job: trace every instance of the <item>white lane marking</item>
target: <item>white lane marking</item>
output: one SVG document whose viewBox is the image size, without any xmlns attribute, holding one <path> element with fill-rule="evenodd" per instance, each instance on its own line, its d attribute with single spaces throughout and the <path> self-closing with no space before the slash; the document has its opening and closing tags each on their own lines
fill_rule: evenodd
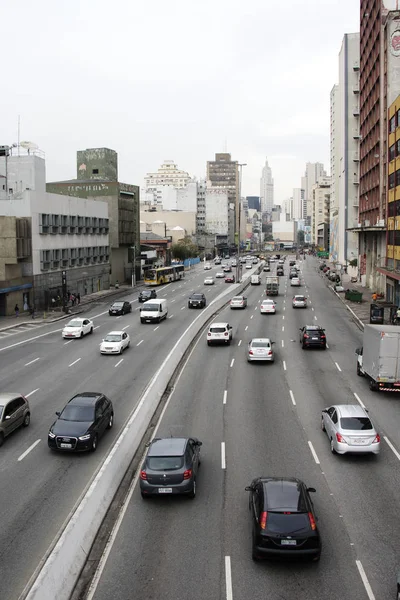
<svg viewBox="0 0 400 600">
<path fill-rule="evenodd" d="M 39 359 L 40 361 L 40 357 L 37 358 L 32 360 L 24 365 L 24 366 L 28 366 L 38 361 Z"/>
<path fill-rule="evenodd" d="M 245 331 L 247 331 L 248 327 L 247 325 L 245 328 Z"/>
<path fill-rule="evenodd" d="M 99 325 L 95 327 L 94 326 L 94 330 L 100 328 L 100 325 Z M 71 339 L 71 341 L 72 341 L 72 340 Z"/>
<path fill-rule="evenodd" d="M 233 367 L 235 360 L 234 358 L 233 358 L 230 365 L 231 369 Z"/>
<path fill-rule="evenodd" d="M 283 325 L 282 327 L 282 332 L 284 332 L 284 328 L 285 329 Z"/>
<path fill-rule="evenodd" d="M 367 593 L 368 597 L 369 600 L 375 600 L 375 596 L 370 585 L 367 577 L 362 564 L 360 560 L 356 560 L 356 564 L 363 583 Z"/>
<path fill-rule="evenodd" d="M 285 318 L 284 314 L 282 317 L 283 321 Z"/>
<path fill-rule="evenodd" d="M 138 346 L 143 343 L 144 340 L 141 340 L 135 345 Z"/>
<path fill-rule="evenodd" d="M 339 372 L 341 372 L 342 371 L 338 363 L 336 361 L 335 364 Z"/>
<path fill-rule="evenodd" d="M 140 308 L 139 306 L 134 309 L 136 310 L 140 310 L 141 306 Z"/>
<path fill-rule="evenodd" d="M 41 439 L 38 439 L 22 454 L 18 457 L 18 461 L 22 461 L 36 446 L 40 443 Z"/>
<path fill-rule="evenodd" d="M 226 600 L 233 600 L 232 582 L 231 567 L 231 561 L 230 556 L 225 556 L 225 573 L 226 595 Z"/>
<path fill-rule="evenodd" d="M 25 398 L 28 398 L 38 391 L 39 391 L 40 388 L 38 388 L 25 395 Z"/>
<path fill-rule="evenodd" d="M 326 348 L 329 349 L 329 345 L 327 344 L 326 343 Z"/>
<path fill-rule="evenodd" d="M 225 446 L 225 442 L 221 442 L 221 467 L 222 469 L 226 469 L 226 463 Z"/>
<path fill-rule="evenodd" d="M 253 319 L 254 314 L 253 316 L 252 314 L 250 318 Z"/>
<path fill-rule="evenodd" d="M 281 344 L 282 342 L 282 347 L 284 347 L 284 340 L 282 340 L 282 341 Z"/>
<path fill-rule="evenodd" d="M 64 346 L 65 345 L 72 343 L 73 340 L 68 340 L 70 341 L 64 342 Z"/>
<path fill-rule="evenodd" d="M 285 303 L 286 302 L 285 298 L 283 302 Z"/>
<path fill-rule="evenodd" d="M 320 462 L 313 446 L 311 441 L 308 441 L 308 444 L 314 459 L 316 463 L 316 464 L 320 464 Z"/>
<path fill-rule="evenodd" d="M 130 325 L 127 325 L 121 329 L 124 330 L 128 328 L 129 326 L 130 328 Z"/>
<path fill-rule="evenodd" d="M 317 316 L 314 316 L 314 319 L 317 320 Z"/>
<path fill-rule="evenodd" d="M 312 311 L 314 311 L 314 307 L 312 307 Z M 309 301 L 309 303 L 310 303 L 310 302 Z"/>
<path fill-rule="evenodd" d="M 383 436 L 383 438 L 386 442 L 392 451 L 395 455 L 398 460 L 400 460 L 400 454 L 396 449 L 391 442 L 387 437 L 388 436 Z"/>
<path fill-rule="evenodd" d="M 116 319 L 120 319 L 122 315 L 120 315 L 116 317 Z"/>
<path fill-rule="evenodd" d="M 155 331 L 159 328 L 159 324 L 157 327 L 152 330 Z"/>
<path fill-rule="evenodd" d="M 238 343 L 238 346 L 240 346 L 242 342 L 242 341 L 241 339 Z"/>
<path fill-rule="evenodd" d="M 123 361 L 125 359 L 121 358 L 114 366 L 114 367 L 118 367 Z"/>
<path fill-rule="evenodd" d="M 181 307 L 181 310 L 184 310 L 185 308 L 185 306 Z"/>
<path fill-rule="evenodd" d="M 287 362 L 283 361 L 283 367 L 285 371 L 286 369 L 286 363 Z"/>
<path fill-rule="evenodd" d="M 70 367 L 71 367 L 81 360 L 81 358 L 76 359 L 75 361 L 68 365 Z"/>
<path fill-rule="evenodd" d="M 170 303 L 175 302 L 176 299 L 174 299 L 170 301 L 172 302 Z"/>
<path fill-rule="evenodd" d="M 224 406 L 227 402 L 227 390 L 224 391 L 223 400 L 223 401 Z"/>
<path fill-rule="evenodd" d="M 286 309 L 285 305 L 283 308 L 284 312 Z"/>
<path fill-rule="evenodd" d="M 362 407 L 363 408 L 365 409 L 366 408 L 364 404 L 361 400 L 357 394 L 358 393 L 354 393 L 354 395 L 356 399 Z"/>
<path fill-rule="evenodd" d="M 296 406 L 296 403 L 292 390 L 289 390 L 290 395 L 291 399 L 293 405 Z"/>
<path fill-rule="evenodd" d="M 171 319 L 174 315 L 171 315 L 167 318 Z"/>
<path fill-rule="evenodd" d="M 254 310 L 256 311 L 258 309 L 257 305 Z"/>
</svg>

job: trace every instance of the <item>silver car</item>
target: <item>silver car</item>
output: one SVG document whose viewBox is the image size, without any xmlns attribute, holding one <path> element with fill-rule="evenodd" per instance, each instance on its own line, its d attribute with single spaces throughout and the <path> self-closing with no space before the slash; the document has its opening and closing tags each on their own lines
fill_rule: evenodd
<svg viewBox="0 0 400 600">
<path fill-rule="evenodd" d="M 296 295 L 293 297 L 292 304 L 293 308 L 307 308 L 307 299 L 305 296 L 301 295 Z"/>
<path fill-rule="evenodd" d="M 30 424 L 30 409 L 28 400 L 20 394 L 16 393 L 0 393 L 0 447 L 3 443 L 5 438 L 9 435 L 16 429 L 21 426 L 26 427 Z"/>
<path fill-rule="evenodd" d="M 230 304 L 230 308 L 233 309 L 239 308 L 243 309 L 247 307 L 247 297 L 243 296 L 236 296 L 231 299 Z"/>
<path fill-rule="evenodd" d="M 344 454 L 349 453 L 369 453 L 378 454 L 380 450 L 380 436 L 375 429 L 370 419 L 366 410 L 356 403 L 355 405 L 338 405 L 332 406 L 322 411 L 321 424 L 322 431 L 325 431 L 330 441 L 330 445 L 332 453 Z"/>
<path fill-rule="evenodd" d="M 268 338 L 255 338 L 250 341 L 248 345 L 247 358 L 248 362 L 259 361 L 270 362 L 274 362 L 274 352 L 272 346 L 274 343 Z"/>
</svg>

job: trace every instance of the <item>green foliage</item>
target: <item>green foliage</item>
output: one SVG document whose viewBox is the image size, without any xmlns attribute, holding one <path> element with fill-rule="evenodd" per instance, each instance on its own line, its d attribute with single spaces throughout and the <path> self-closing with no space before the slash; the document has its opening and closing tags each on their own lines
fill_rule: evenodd
<svg viewBox="0 0 400 600">
<path fill-rule="evenodd" d="M 297 242 L 298 244 L 302 244 L 304 243 L 305 235 L 304 231 L 302 230 L 298 230 L 297 235 Z"/>
<path fill-rule="evenodd" d="M 177 243 L 172 245 L 171 249 L 173 258 L 177 259 L 182 260 L 189 258 L 197 257 L 199 253 L 198 247 L 193 243 L 190 237 L 185 237 Z"/>
<path fill-rule="evenodd" d="M 351 259 L 353 260 L 349 261 L 349 266 L 353 267 L 357 267 L 358 263 L 358 260 L 356 259 Z"/>
</svg>

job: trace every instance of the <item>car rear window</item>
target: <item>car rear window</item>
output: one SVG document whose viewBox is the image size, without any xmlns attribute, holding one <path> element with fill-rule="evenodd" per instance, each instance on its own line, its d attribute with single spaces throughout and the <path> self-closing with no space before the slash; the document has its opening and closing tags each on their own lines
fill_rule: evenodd
<svg viewBox="0 0 400 600">
<path fill-rule="evenodd" d="M 226 331 L 226 328 L 224 327 L 210 327 L 210 332 L 215 333 L 222 333 Z"/>
<path fill-rule="evenodd" d="M 295 299 L 295 301 L 303 301 L 306 299 L 302 296 L 296 296 Z"/>
<path fill-rule="evenodd" d="M 147 461 L 147 465 L 149 469 L 156 471 L 167 471 L 179 469 L 183 467 L 183 456 L 162 456 L 160 457 L 148 457 Z"/>
<path fill-rule="evenodd" d="M 112 306 L 118 308 L 118 307 L 122 307 L 124 303 L 122 302 L 114 302 Z"/>
<path fill-rule="evenodd" d="M 343 430 L 351 430 L 364 431 L 373 429 L 372 423 L 368 417 L 346 417 L 340 419 L 340 425 Z"/>
<path fill-rule="evenodd" d="M 253 341 L 251 344 L 252 347 L 261 348 L 270 347 L 270 343 L 268 342 L 257 342 Z"/>
<path fill-rule="evenodd" d="M 291 513 L 288 511 L 289 514 L 274 512 L 268 512 L 267 521 L 267 531 L 289 535 L 293 533 L 298 533 L 302 531 L 306 531 L 310 529 L 310 523 L 308 513 Z"/>
<path fill-rule="evenodd" d="M 239 296 L 240 297 L 236 297 L 232 298 L 232 301 L 239 301 L 239 302 L 243 301 L 243 298 Z"/>
</svg>

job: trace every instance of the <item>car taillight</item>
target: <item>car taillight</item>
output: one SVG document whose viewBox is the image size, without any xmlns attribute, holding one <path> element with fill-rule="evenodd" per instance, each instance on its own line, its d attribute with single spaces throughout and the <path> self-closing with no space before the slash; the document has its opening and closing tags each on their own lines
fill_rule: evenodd
<svg viewBox="0 0 400 600">
<path fill-rule="evenodd" d="M 326 339 L 326 336 L 325 335 L 321 335 L 320 338 L 322 339 Z"/>
<path fill-rule="evenodd" d="M 211 336 L 211 333 L 209 331 L 207 335 L 210 336 Z"/>
<path fill-rule="evenodd" d="M 189 469 L 185 471 L 183 475 L 183 479 L 186 480 L 190 479 L 192 476 L 192 469 Z"/>
<path fill-rule="evenodd" d="M 265 530 L 266 529 L 267 517 L 267 512 L 265 511 L 261 513 L 260 520 L 260 525 L 261 529 Z"/>
<path fill-rule="evenodd" d="M 145 470 L 141 470 L 140 474 L 140 478 L 143 480 L 147 480 L 147 476 Z"/>
<path fill-rule="evenodd" d="M 272 355 L 272 351 L 270 350 L 268 353 L 269 357 L 270 356 Z"/>
<path fill-rule="evenodd" d="M 380 443 L 380 436 L 381 435 L 377 434 L 373 442 L 374 443 Z"/>
<path fill-rule="evenodd" d="M 308 339 L 310 336 L 308 334 L 304 334 L 303 338 L 304 337 L 306 339 Z"/>
<path fill-rule="evenodd" d="M 316 529 L 316 523 L 312 513 L 310 512 L 309 511 L 308 515 L 310 523 L 311 528 L 314 532 Z"/>
<path fill-rule="evenodd" d="M 228 332 L 225 332 L 224 335 L 227 336 L 228 336 Z"/>
<path fill-rule="evenodd" d="M 341 434 L 337 433 L 336 434 L 336 438 L 339 443 L 345 443 L 345 439 L 344 438 Z"/>
<path fill-rule="evenodd" d="M 251 350 L 249 350 L 249 354 L 252 355 L 253 355 L 253 351 Z"/>
</svg>

